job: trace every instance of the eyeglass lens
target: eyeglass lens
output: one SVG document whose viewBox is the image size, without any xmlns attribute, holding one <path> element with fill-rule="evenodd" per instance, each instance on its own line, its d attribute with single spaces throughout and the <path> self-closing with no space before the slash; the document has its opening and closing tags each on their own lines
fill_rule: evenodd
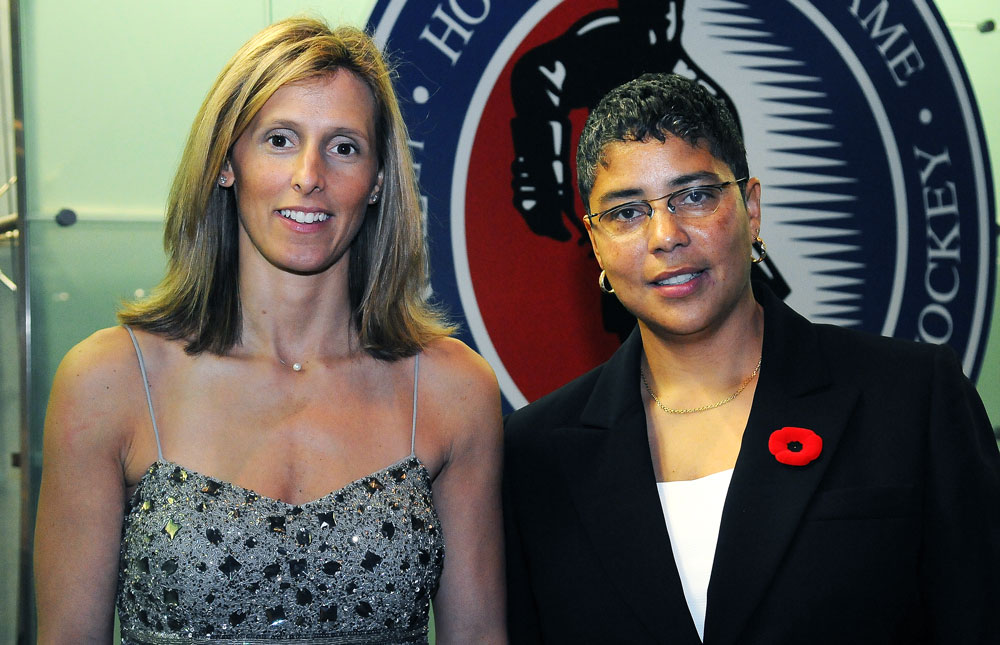
<svg viewBox="0 0 1000 645">
<path fill-rule="evenodd" d="M 614 235 L 625 234 L 645 227 L 652 215 L 654 210 L 651 203 L 666 198 L 667 209 L 673 214 L 686 217 L 695 217 L 709 215 L 717 210 L 722 198 L 722 186 L 699 186 L 684 189 L 657 199 L 630 202 L 611 209 L 599 217 L 599 223 Z"/>
</svg>

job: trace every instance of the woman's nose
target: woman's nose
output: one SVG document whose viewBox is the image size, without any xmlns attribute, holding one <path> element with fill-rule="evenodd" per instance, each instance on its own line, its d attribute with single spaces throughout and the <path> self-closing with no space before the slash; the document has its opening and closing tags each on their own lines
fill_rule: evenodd
<svg viewBox="0 0 1000 645">
<path fill-rule="evenodd" d="M 293 188 L 303 194 L 309 194 L 317 190 L 323 190 L 324 186 L 323 160 L 318 152 L 306 149 L 297 157 L 294 172 L 292 179 Z"/>
<path fill-rule="evenodd" d="M 654 211 L 647 225 L 647 237 L 651 251 L 661 250 L 670 251 L 679 246 L 686 246 L 690 240 L 684 225 L 684 218 L 671 212 L 664 203 L 654 205 Z"/>
</svg>

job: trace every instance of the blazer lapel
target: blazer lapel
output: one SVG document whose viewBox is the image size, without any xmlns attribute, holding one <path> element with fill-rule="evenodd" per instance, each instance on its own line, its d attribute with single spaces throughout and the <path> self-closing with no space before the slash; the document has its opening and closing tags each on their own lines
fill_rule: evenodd
<svg viewBox="0 0 1000 645">
<path fill-rule="evenodd" d="M 602 591 L 620 597 L 635 610 L 636 618 L 649 632 L 650 642 L 700 643 L 686 604 L 659 502 L 648 444 L 645 416 L 639 391 L 638 375 L 641 340 L 636 329 L 605 366 L 581 415 L 582 427 L 561 428 L 552 437 L 565 457 L 559 463 L 586 532 L 596 548 L 597 562 L 611 580 L 613 587 Z"/>
<path fill-rule="evenodd" d="M 763 596 L 781 562 L 813 494 L 833 456 L 859 393 L 853 387 L 832 385 L 812 325 L 769 293 L 755 285 L 755 294 L 765 310 L 763 362 L 751 412 L 725 505 L 708 594 L 705 642 L 720 645 L 737 642 L 741 632 Z M 785 426 L 807 427 L 823 439 L 822 453 L 814 462 L 802 467 L 780 464 L 768 450 L 770 433 Z"/>
</svg>

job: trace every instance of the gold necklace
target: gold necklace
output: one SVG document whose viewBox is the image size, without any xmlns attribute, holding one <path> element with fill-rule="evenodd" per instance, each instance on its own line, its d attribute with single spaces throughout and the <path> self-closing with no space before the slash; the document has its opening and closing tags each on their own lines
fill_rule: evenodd
<svg viewBox="0 0 1000 645">
<path fill-rule="evenodd" d="M 661 410 L 669 414 L 686 414 L 710 410 L 720 407 L 732 401 L 739 396 L 757 375 L 761 366 L 762 356 L 753 371 L 741 384 L 735 392 L 726 398 L 716 403 L 694 408 L 680 408 L 682 409 L 669 408 L 662 403 L 653 392 L 646 378 L 640 363 L 640 376 L 646 390 Z"/>
</svg>

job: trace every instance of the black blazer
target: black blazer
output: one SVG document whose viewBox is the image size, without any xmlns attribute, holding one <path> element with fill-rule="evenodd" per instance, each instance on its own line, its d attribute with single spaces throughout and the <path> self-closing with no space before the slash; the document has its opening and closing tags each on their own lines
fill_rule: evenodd
<svg viewBox="0 0 1000 645">
<path fill-rule="evenodd" d="M 765 310 L 763 361 L 751 411 L 725 505 L 709 588 L 704 643 L 712 644 L 1000 643 L 998 588 L 1000 584 L 1000 457 L 981 401 L 950 348 L 895 340 L 808 322 L 756 283 L 754 294 Z M 642 339 L 635 331 L 608 362 L 507 418 L 504 494 L 511 643 L 661 643 L 697 645 L 699 640 L 683 594 L 655 486 L 638 375 Z M 816 461 L 801 467 L 780 464 L 768 451 L 769 434 L 784 426 L 808 427 L 823 438 L 823 449 Z"/>
</svg>

